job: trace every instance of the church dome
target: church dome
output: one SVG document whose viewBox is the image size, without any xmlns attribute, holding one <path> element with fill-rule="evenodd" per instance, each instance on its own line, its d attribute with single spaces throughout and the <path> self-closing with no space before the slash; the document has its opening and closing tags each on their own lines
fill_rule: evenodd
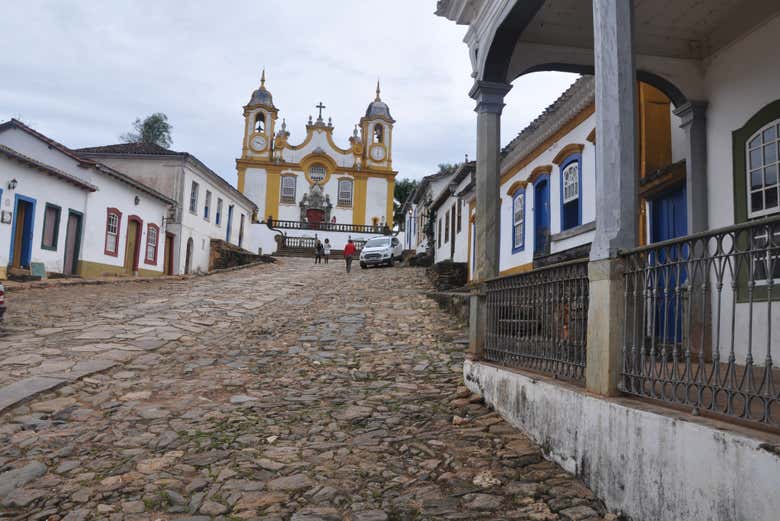
<svg viewBox="0 0 780 521">
<path fill-rule="evenodd" d="M 272 94 L 266 89 L 265 84 L 265 71 L 263 70 L 261 78 L 261 83 L 259 88 L 253 92 L 252 96 L 249 103 L 250 106 L 255 105 L 266 105 L 270 107 L 274 107 L 273 102 Z"/>
<path fill-rule="evenodd" d="M 380 91 L 379 82 L 377 82 L 376 99 L 368 105 L 365 116 L 366 118 L 379 117 L 383 117 L 388 119 L 393 121 L 393 119 L 390 113 L 389 107 L 386 103 L 381 100 L 380 95 Z"/>
</svg>

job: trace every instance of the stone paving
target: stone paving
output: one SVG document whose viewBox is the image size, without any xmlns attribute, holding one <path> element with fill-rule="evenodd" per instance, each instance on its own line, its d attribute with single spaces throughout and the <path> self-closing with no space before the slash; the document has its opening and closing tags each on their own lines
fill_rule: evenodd
<svg viewBox="0 0 780 521">
<path fill-rule="evenodd" d="M 286 259 L 276 264 L 189 280 L 27 290 L 9 294 L 8 335 L 0 340 L 0 392 L 39 393 L 0 414 L 0 519 L 66 520 L 247 519 L 310 521 L 373 521 L 454 519 L 585 520 L 615 519 L 580 481 L 543 459 L 538 448 L 460 386 L 465 330 L 425 295 L 430 286 L 418 268 L 357 269 L 347 276 L 340 261 L 315 267 L 309 259 Z"/>
</svg>

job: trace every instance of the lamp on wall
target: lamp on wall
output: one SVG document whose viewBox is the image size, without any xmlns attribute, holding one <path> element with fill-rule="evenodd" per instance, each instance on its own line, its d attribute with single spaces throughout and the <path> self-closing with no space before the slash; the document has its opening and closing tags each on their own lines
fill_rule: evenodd
<svg viewBox="0 0 780 521">
<path fill-rule="evenodd" d="M 451 195 L 454 195 L 457 189 L 458 185 L 459 184 L 453 181 L 448 186 L 449 191 Z"/>
<path fill-rule="evenodd" d="M 18 181 L 14 178 L 8 182 L 7 186 L 10 191 L 15 190 L 16 187 L 18 183 Z"/>
<path fill-rule="evenodd" d="M 140 197 L 136 195 L 134 199 L 134 201 L 135 205 L 139 205 L 140 201 Z"/>
</svg>

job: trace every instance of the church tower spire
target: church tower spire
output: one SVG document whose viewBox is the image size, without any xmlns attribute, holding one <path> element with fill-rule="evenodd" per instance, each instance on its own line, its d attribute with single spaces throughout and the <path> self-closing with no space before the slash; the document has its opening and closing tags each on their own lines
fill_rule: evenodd
<svg viewBox="0 0 780 521">
<path fill-rule="evenodd" d="M 381 80 L 377 79 L 376 93 L 376 97 L 374 101 L 379 102 L 381 102 L 380 93 L 380 81 Z"/>
<path fill-rule="evenodd" d="M 261 158 L 266 159 L 270 158 L 273 140 L 275 135 L 274 128 L 278 110 L 274 105 L 272 95 L 266 87 L 266 72 L 264 67 L 261 72 L 260 85 L 253 92 L 249 102 L 244 108 L 245 124 L 245 133 L 242 157 L 247 158 Z"/>
</svg>

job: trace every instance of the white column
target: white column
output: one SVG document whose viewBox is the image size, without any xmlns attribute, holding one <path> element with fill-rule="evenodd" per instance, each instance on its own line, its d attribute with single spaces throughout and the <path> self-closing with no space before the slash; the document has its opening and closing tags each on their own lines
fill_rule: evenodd
<svg viewBox="0 0 780 521">
<path fill-rule="evenodd" d="M 497 277 L 499 272 L 500 218 L 500 121 L 505 96 L 511 88 L 511 84 L 477 81 L 469 94 L 476 101 L 477 123 L 476 196 L 476 262 L 475 277 L 478 282 Z M 472 359 L 479 359 L 483 349 L 487 316 L 486 312 L 484 288 L 479 284 L 472 294 L 470 301 L 470 339 L 469 354 Z"/>
<path fill-rule="evenodd" d="M 596 146 L 596 231 L 591 250 L 589 270 L 589 301 L 586 372 L 586 386 L 590 391 L 605 395 L 614 395 L 618 393 L 625 311 L 623 268 L 617 252 L 636 246 L 637 226 L 637 202 L 636 183 L 638 168 L 637 154 L 636 77 L 633 53 L 633 0 L 593 0 L 593 22 L 594 44 L 596 122 L 597 141 Z"/>
<path fill-rule="evenodd" d="M 708 230 L 707 152 L 706 115 L 707 101 L 690 101 L 675 109 L 674 114 L 681 118 L 680 128 L 686 132 L 686 177 L 687 229 L 688 235 Z"/>
</svg>

